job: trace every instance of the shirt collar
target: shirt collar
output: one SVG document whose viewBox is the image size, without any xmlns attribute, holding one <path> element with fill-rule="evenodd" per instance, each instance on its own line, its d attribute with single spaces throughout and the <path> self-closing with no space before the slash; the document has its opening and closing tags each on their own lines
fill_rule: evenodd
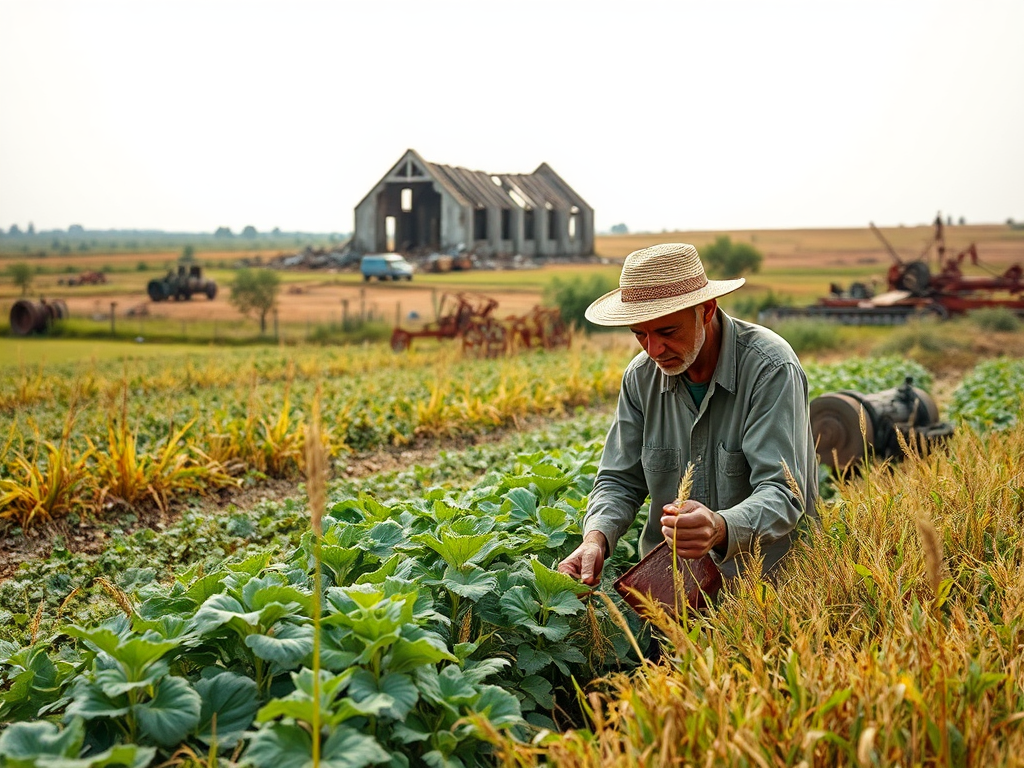
<svg viewBox="0 0 1024 768">
<path fill-rule="evenodd" d="M 730 392 L 735 393 L 737 388 L 737 357 L 736 352 L 737 330 L 734 320 L 719 307 L 718 314 L 721 324 L 721 347 L 714 375 L 711 382 L 723 387 Z M 657 368 L 660 379 L 660 393 L 674 391 L 679 384 L 682 374 L 670 375 Z"/>
</svg>

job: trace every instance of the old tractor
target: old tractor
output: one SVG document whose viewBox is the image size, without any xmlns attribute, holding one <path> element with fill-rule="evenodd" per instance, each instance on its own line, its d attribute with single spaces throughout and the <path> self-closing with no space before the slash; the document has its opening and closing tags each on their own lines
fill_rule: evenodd
<svg viewBox="0 0 1024 768">
<path fill-rule="evenodd" d="M 164 278 L 150 280 L 147 286 L 147 293 L 152 301 L 157 302 L 169 299 L 182 300 L 190 300 L 194 294 L 203 293 L 211 300 L 215 298 L 217 291 L 217 286 L 214 281 L 203 276 L 202 269 L 199 265 L 179 265 L 176 270 L 170 270 Z"/>
<path fill-rule="evenodd" d="M 987 269 L 979 261 L 976 247 L 973 243 L 954 257 L 947 257 L 941 216 L 935 220 L 935 235 L 916 260 L 903 259 L 873 223 L 869 226 L 882 243 L 893 261 L 887 272 L 887 290 L 876 295 L 865 283 L 853 283 L 847 291 L 833 283 L 829 296 L 808 307 L 767 310 L 765 319 L 796 317 L 811 317 L 830 320 L 849 325 L 889 325 L 903 323 L 913 317 L 929 317 L 941 319 L 986 307 L 1003 307 L 1024 317 L 1024 269 L 1018 264 L 1014 264 L 1000 274 Z M 972 264 L 988 271 L 988 275 L 967 276 L 962 272 L 961 266 L 968 257 Z M 936 271 L 929 264 L 929 253 L 934 247 Z"/>
<path fill-rule="evenodd" d="M 478 294 L 442 294 L 436 320 L 415 331 L 396 327 L 391 335 L 391 348 L 397 352 L 408 350 L 414 338 L 460 339 L 464 353 L 479 357 L 496 357 L 521 348 L 569 346 L 569 334 L 557 309 L 536 307 L 524 316 L 500 320 L 493 314 L 498 305 L 497 300 Z"/>
</svg>

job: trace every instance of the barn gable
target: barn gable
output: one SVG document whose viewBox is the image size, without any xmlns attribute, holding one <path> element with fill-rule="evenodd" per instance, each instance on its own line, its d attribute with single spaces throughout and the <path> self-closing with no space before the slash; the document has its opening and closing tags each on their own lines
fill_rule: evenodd
<svg viewBox="0 0 1024 768">
<path fill-rule="evenodd" d="M 355 207 L 354 247 L 361 252 L 400 252 L 406 255 L 467 250 L 483 256 L 571 257 L 593 255 L 593 209 L 545 162 L 530 174 L 497 174 L 429 162 L 410 148 Z"/>
</svg>

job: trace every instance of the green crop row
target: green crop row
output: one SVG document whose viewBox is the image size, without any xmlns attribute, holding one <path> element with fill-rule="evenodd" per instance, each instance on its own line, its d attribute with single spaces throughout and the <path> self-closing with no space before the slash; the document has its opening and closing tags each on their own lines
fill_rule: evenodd
<svg viewBox="0 0 1024 768">
<path fill-rule="evenodd" d="M 0 719 L 15 722 L 0 737 L 0 755 L 9 759 L 79 759 L 143 765 L 182 748 L 208 754 L 245 748 L 243 760 L 258 767 L 303 762 L 311 750 L 310 723 L 321 723 L 331 735 L 322 743 L 323 760 L 344 760 L 346 765 L 486 765 L 480 730 L 465 718 L 482 715 L 492 726 L 526 735 L 527 726 L 553 728 L 555 716 L 575 699 L 573 679 L 585 681 L 627 663 L 628 640 L 587 588 L 553 570 L 579 539 L 578 520 L 594 478 L 599 445 L 593 441 L 576 449 L 518 456 L 513 469 L 461 492 L 432 487 L 415 498 L 380 501 L 366 494 L 330 498 L 321 538 L 306 530 L 296 547 L 277 560 L 262 552 L 206 570 L 194 567 L 177 574 L 171 585 L 150 582 L 128 593 L 106 580 L 101 585 L 116 598 L 124 614 L 95 625 L 36 624 L 37 637 L 26 646 L 0 642 L 0 666 L 5 684 L 0 692 Z M 315 590 L 317 568 L 324 578 L 322 593 Z"/>
<path fill-rule="evenodd" d="M 967 424 L 979 431 L 1008 429 L 1018 423 L 1024 403 L 1024 359 L 996 359 L 982 362 L 966 375 L 953 394 L 950 410 L 951 417 Z"/>
</svg>

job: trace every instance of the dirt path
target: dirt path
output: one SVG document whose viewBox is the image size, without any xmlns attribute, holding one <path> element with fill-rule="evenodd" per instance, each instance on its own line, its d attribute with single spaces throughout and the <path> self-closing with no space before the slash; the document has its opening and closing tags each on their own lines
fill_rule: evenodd
<svg viewBox="0 0 1024 768">
<path fill-rule="evenodd" d="M 396 285 L 373 283 L 352 285 L 325 282 L 285 285 L 278 296 L 278 318 L 281 323 L 315 322 L 322 323 L 339 322 L 347 317 L 373 316 L 393 323 L 397 316 L 407 323 L 412 315 L 422 320 L 432 320 L 434 316 L 434 303 L 440 299 L 444 291 L 436 288 L 406 284 Z M 228 291 L 222 290 L 212 301 L 201 295 L 188 301 L 152 302 L 144 292 L 114 295 L 64 296 L 71 317 L 109 316 L 111 302 L 116 302 L 115 313 L 121 318 L 131 309 L 143 309 L 149 316 L 179 320 L 237 320 L 243 318 L 228 300 Z M 497 293 L 489 291 L 485 294 L 499 302 L 494 316 L 501 317 L 524 314 L 541 301 L 541 294 L 531 292 Z"/>
</svg>

